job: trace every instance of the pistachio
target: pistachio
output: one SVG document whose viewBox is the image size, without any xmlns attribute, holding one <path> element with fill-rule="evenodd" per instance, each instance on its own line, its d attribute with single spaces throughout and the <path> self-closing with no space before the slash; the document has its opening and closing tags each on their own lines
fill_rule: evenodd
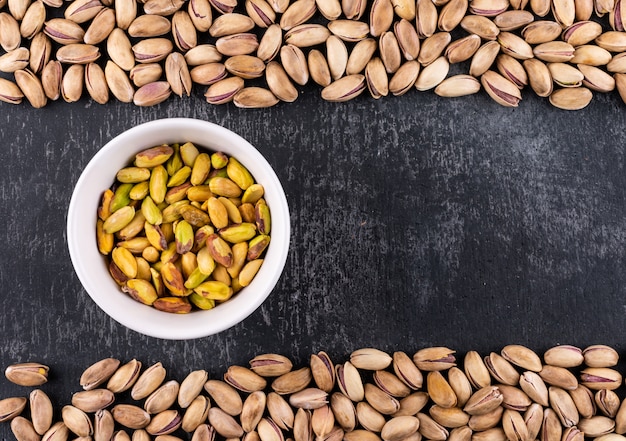
<svg viewBox="0 0 626 441">
<path fill-rule="evenodd" d="M 0 12 L 0 27 L 3 31 L 0 35 L 0 46 L 7 52 L 17 49 L 20 45 L 21 41 L 21 36 L 18 22 L 13 16 L 6 12 Z"/>
<path fill-rule="evenodd" d="M 445 56 L 451 64 L 465 61 L 473 56 L 480 46 L 481 40 L 477 35 L 470 35 L 450 43 L 445 50 Z"/>
<path fill-rule="evenodd" d="M 184 431 L 190 433 L 195 431 L 203 422 L 207 420 L 208 414 L 210 407 L 210 402 L 208 398 L 199 394 L 187 408 L 182 418 L 181 427 Z"/>
<path fill-rule="evenodd" d="M 107 61 L 104 72 L 107 85 L 110 90 L 117 99 L 122 102 L 132 102 L 135 91 L 126 73 L 116 64 L 112 61 Z"/>
<path fill-rule="evenodd" d="M 188 13 L 184 10 L 180 10 L 175 12 L 172 18 L 172 35 L 175 43 L 178 49 L 184 52 L 196 46 L 197 44 L 197 34 L 196 29 Z"/>
<path fill-rule="evenodd" d="M 493 76 L 494 72 L 489 71 L 483 75 L 482 80 L 483 86 L 494 100 L 500 104 L 516 107 L 521 96 L 518 91 L 512 90 L 509 85 L 513 83 L 496 74 Z M 511 363 L 499 354 L 492 352 L 489 356 L 485 357 L 485 364 L 494 379 L 504 384 L 513 385 L 517 384 L 520 376 Z"/>
<path fill-rule="evenodd" d="M 163 60 L 173 51 L 173 45 L 168 39 L 159 37 L 157 38 L 150 38 L 142 40 L 131 47 L 136 62 L 143 63 L 155 63 Z"/>
<path fill-rule="evenodd" d="M 40 80 L 31 70 L 26 69 L 14 71 L 15 81 L 23 94 L 34 108 L 41 108 L 45 106 L 47 102 L 47 98 Z M 15 366 L 15 373 L 12 366 L 10 375 L 5 372 L 8 379 L 13 382 L 20 381 L 25 382 L 30 382 L 47 381 L 47 371 L 40 373 L 39 368 L 35 366 Z M 10 98 L 6 101 L 15 101 L 15 98 Z M 14 97 L 20 95 L 12 94 Z M 41 383 L 31 385 L 38 385 L 43 383 Z M 11 378 L 17 379 L 15 381 Z"/>
<path fill-rule="evenodd" d="M 257 57 L 265 62 L 268 62 L 274 59 L 278 54 L 282 44 L 282 30 L 278 24 L 273 24 L 266 29 L 261 38 L 257 51 Z"/>
<path fill-rule="evenodd" d="M 422 42 L 421 49 L 418 58 L 418 60 L 422 66 L 426 67 L 435 61 L 440 56 L 451 41 L 451 35 L 447 32 L 440 32 L 432 35 Z"/>
<path fill-rule="evenodd" d="M 460 26 L 469 33 L 478 35 L 483 39 L 492 41 L 495 40 L 500 31 L 493 21 L 486 17 L 479 15 L 467 15 L 460 21 Z"/>
<path fill-rule="evenodd" d="M 161 412 L 153 416 L 149 423 L 144 429 L 152 436 L 167 435 L 175 431 L 181 426 L 182 421 L 179 411 L 174 409 L 170 409 Z"/>
<path fill-rule="evenodd" d="M 150 415 L 144 410 L 134 405 L 128 404 L 118 404 L 111 409 L 111 413 L 115 421 L 125 427 L 132 429 L 141 429 L 147 426 L 150 421 Z"/>
<path fill-rule="evenodd" d="M 523 65 L 527 72 L 530 86 L 537 95 L 543 97 L 549 96 L 552 92 L 553 88 L 553 83 L 552 76 L 548 67 L 540 61 L 536 59 L 530 59 L 528 60 L 524 60 Z"/>
<path fill-rule="evenodd" d="M 548 406 L 548 389 L 541 377 L 536 372 L 526 371 L 521 375 L 519 384 L 523 391 L 534 401 L 543 406 Z"/>
<path fill-rule="evenodd" d="M 140 400 L 146 398 L 151 394 L 161 385 L 164 380 L 166 375 L 166 371 L 160 361 L 151 366 L 142 373 L 133 387 L 131 391 L 131 397 L 135 400 Z"/>
<path fill-rule="evenodd" d="M 470 75 L 457 75 L 450 77 L 443 81 L 436 87 L 434 91 L 437 95 L 445 97 L 455 97 L 464 96 L 476 93 L 480 90 L 480 83 L 477 79 Z"/>
<path fill-rule="evenodd" d="M 426 414 L 422 413 L 418 413 L 416 416 L 419 421 L 419 425 L 418 430 L 421 435 L 425 438 L 435 441 L 443 441 L 448 438 L 449 433 L 444 427 L 439 424 Z"/>
<path fill-rule="evenodd" d="M 310 358 L 310 371 L 313 380 L 319 389 L 329 392 L 333 389 L 335 382 L 335 369 L 331 359 L 325 352 L 322 351 L 317 354 L 312 354 Z"/>
<path fill-rule="evenodd" d="M 589 43 L 599 37 L 602 33 L 602 28 L 598 23 L 590 21 L 578 21 L 563 31 L 562 36 L 563 40 L 575 47 L 578 46 Z"/>
<path fill-rule="evenodd" d="M 130 24 L 127 30 L 129 36 L 137 38 L 145 38 L 158 37 L 167 34 L 171 29 L 172 24 L 166 17 L 155 15 L 143 15 L 135 18 Z"/>
<path fill-rule="evenodd" d="M 424 0 L 417 0 L 416 5 L 416 27 L 419 38 L 427 38 L 433 35 L 437 28 L 438 12 L 436 7 L 432 1 Z"/>
<path fill-rule="evenodd" d="M 500 32 L 497 38 L 497 40 L 500 44 L 504 53 L 518 59 L 525 60 L 533 57 L 533 48 L 521 38 L 514 34 L 509 32 Z"/>
<path fill-rule="evenodd" d="M 316 0 L 316 4 L 317 8 L 322 15 L 327 19 L 331 21 L 338 19 L 342 12 L 340 0 Z"/>
<path fill-rule="evenodd" d="M 8 421 L 20 415 L 24 409 L 27 403 L 27 399 L 23 397 L 11 397 L 0 400 L 0 422 Z"/>
<path fill-rule="evenodd" d="M 29 396 L 29 401 L 31 417 L 34 429 L 38 434 L 43 435 L 49 430 L 52 425 L 53 415 L 53 407 L 50 399 L 46 393 L 38 389 L 34 389 Z"/>
<path fill-rule="evenodd" d="M 92 413 L 105 408 L 114 402 L 114 394 L 110 390 L 101 388 L 95 388 L 93 389 L 87 390 L 75 393 L 72 397 L 71 402 L 72 405 L 87 413 Z"/>
<path fill-rule="evenodd" d="M 67 427 L 62 421 L 53 424 L 47 432 L 43 434 L 41 440 L 44 441 L 62 441 L 68 439 L 69 431 Z"/>
<path fill-rule="evenodd" d="M 558 22 L 542 20 L 540 21 L 536 21 L 525 26 L 521 32 L 521 35 L 527 43 L 532 44 L 548 43 L 553 41 L 561 35 L 562 29 Z"/>
<path fill-rule="evenodd" d="M 22 386 L 39 386 L 47 382 L 48 377 L 49 367 L 39 363 L 27 362 L 25 363 L 19 363 L 8 366 L 5 370 L 5 375 L 8 380 L 15 384 Z"/>
<path fill-rule="evenodd" d="M 548 63 L 548 68 L 555 83 L 563 87 L 572 88 L 581 86 L 584 75 L 579 70 L 572 66 L 564 63 Z"/>
<path fill-rule="evenodd" d="M 469 10 L 472 14 L 488 17 L 494 17 L 507 10 L 510 4 L 508 0 L 472 0 L 469 5 Z"/>
<path fill-rule="evenodd" d="M 514 83 L 518 88 L 523 89 L 524 86 L 528 84 L 528 78 L 525 69 L 519 61 L 510 56 L 505 54 L 500 54 L 496 60 L 496 65 L 500 73 L 506 78 Z"/>
<path fill-rule="evenodd" d="M 289 430 L 293 428 L 295 416 L 292 408 L 286 400 L 282 396 L 275 392 L 271 392 L 267 395 L 266 404 L 269 415 L 276 424 L 279 427 L 283 430 Z"/>
<path fill-rule="evenodd" d="M 356 412 L 353 402 L 345 395 L 339 392 L 335 392 L 331 396 L 330 404 L 336 421 L 343 430 L 347 432 L 351 432 L 355 429 L 357 421 Z"/>
<path fill-rule="evenodd" d="M 223 411 L 232 416 L 239 415 L 242 411 L 243 404 L 240 396 L 237 392 L 235 388 L 224 382 L 219 380 L 208 380 L 204 385 L 204 389 L 208 392 L 210 396 Z"/>
<path fill-rule="evenodd" d="M 40 441 L 40 435 L 35 431 L 31 422 L 27 419 L 21 416 L 17 416 L 11 420 L 11 430 L 17 441 Z"/>
<path fill-rule="evenodd" d="M 237 389 L 247 393 L 250 393 L 259 390 L 263 390 L 267 383 L 265 379 L 250 369 L 240 366 L 230 366 L 224 376 L 224 380 L 229 384 Z"/>
<path fill-rule="evenodd" d="M 352 99 L 361 94 L 364 90 L 366 85 L 364 76 L 359 74 L 349 75 L 341 78 L 333 82 L 322 90 L 322 98 L 328 101 L 340 102 Z"/>
<path fill-rule="evenodd" d="M 331 22 L 327 25 L 332 34 L 347 42 L 357 42 L 367 38 L 369 31 L 369 26 L 365 23 L 360 21 L 339 19 Z"/>
<path fill-rule="evenodd" d="M 56 100 L 60 97 L 62 80 L 62 68 L 60 63 L 55 60 L 51 60 L 46 65 L 42 71 L 41 76 L 42 87 L 47 98 L 52 100 Z"/>
<path fill-rule="evenodd" d="M 243 430 L 233 417 L 229 415 L 219 408 L 213 407 L 209 410 L 208 420 L 217 433 L 226 438 L 239 437 L 243 436 Z"/>
<path fill-rule="evenodd" d="M 500 46 L 498 42 L 494 41 L 488 41 L 478 49 L 472 58 L 469 71 L 471 76 L 478 77 L 487 71 L 493 64 L 500 51 Z"/>
<path fill-rule="evenodd" d="M 534 17 L 532 13 L 527 11 L 517 10 L 513 10 L 509 11 L 505 11 L 494 18 L 494 22 L 498 27 L 502 31 L 512 31 L 523 27 L 534 21 Z"/>
<path fill-rule="evenodd" d="M 169 83 L 165 81 L 154 81 L 146 84 L 140 87 L 135 93 L 133 100 L 133 104 L 140 106 L 150 106 L 158 104 L 169 98 L 171 91 Z"/>
<path fill-rule="evenodd" d="M 80 24 L 88 21 L 94 18 L 105 6 L 98 0 L 73 0 L 66 9 L 64 13 L 65 18 Z"/>
<path fill-rule="evenodd" d="M 356 404 L 356 414 L 359 424 L 367 430 L 374 432 L 380 432 L 384 426 L 387 420 L 384 415 L 375 409 L 370 404 L 365 401 L 363 401 Z"/>
<path fill-rule="evenodd" d="M 146 64 L 141 64 L 134 66 L 131 70 L 129 75 L 130 79 L 136 87 L 140 87 L 157 81 L 161 78 L 162 74 L 162 67 L 157 63 L 148 63 Z M 105 72 L 106 75 L 106 69 Z"/>
<path fill-rule="evenodd" d="M 139 377 L 140 370 L 142 365 L 140 361 L 133 359 L 117 369 L 107 382 L 107 389 L 114 393 L 119 393 L 127 390 L 131 388 Z"/>
<path fill-rule="evenodd" d="M 446 77 L 449 71 L 449 63 L 444 56 L 438 58 L 430 64 L 422 69 L 415 84 L 416 89 L 421 91 L 433 89 L 442 82 Z M 446 366 L 446 362 L 438 362 L 434 364 L 436 362 L 425 362 L 421 361 L 416 363 L 418 367 L 432 369 L 432 366 Z"/>
<path fill-rule="evenodd" d="M 21 47 L 6 53 L 0 57 L 0 71 L 9 73 L 18 70 L 28 67 L 29 63 L 29 49 Z"/>
<path fill-rule="evenodd" d="M 109 99 L 109 91 L 104 72 L 98 64 L 92 63 L 88 63 L 85 67 L 85 85 L 88 92 L 92 99 L 100 104 L 105 104 Z"/>
<path fill-rule="evenodd" d="M 115 10 L 108 8 L 104 8 L 94 17 L 84 34 L 83 41 L 85 44 L 96 45 L 106 40 L 115 27 L 116 23 L 115 18 Z"/>
<path fill-rule="evenodd" d="M 328 403 L 327 397 L 328 395 L 326 392 L 316 388 L 307 388 L 292 394 L 289 398 L 289 403 L 294 407 L 300 409 L 308 409 L 306 410 L 316 409 L 325 405 Z"/>
<path fill-rule="evenodd" d="M 315 14 L 316 10 L 315 0 L 297 0 L 289 4 L 289 5 L 282 15 L 279 23 L 281 28 L 285 31 L 287 31 L 292 28 L 306 22 Z"/>
<path fill-rule="evenodd" d="M 593 367 L 582 370 L 580 377 L 583 385 L 593 390 L 599 390 L 604 389 L 613 390 L 620 386 L 622 379 L 622 375 L 616 370 L 608 368 Z M 579 92 L 581 102 L 591 94 L 590 91 L 588 95 L 582 92 Z M 587 89 L 581 88 L 581 89 L 585 90 Z"/>
<path fill-rule="evenodd" d="M 603 33 L 596 38 L 595 41 L 596 44 L 601 47 L 612 52 L 622 52 L 626 51 L 626 32 L 609 31 Z"/>
<path fill-rule="evenodd" d="M 165 16 L 169 16 L 173 14 L 181 8 L 184 4 L 184 0 L 147 0 L 144 4 L 143 9 L 146 14 L 153 14 Z"/>
<path fill-rule="evenodd" d="M 503 397 L 497 386 L 485 386 L 475 392 L 469 399 L 463 409 L 467 413 L 471 415 L 479 415 L 486 414 L 496 409 L 503 401 Z"/>
</svg>

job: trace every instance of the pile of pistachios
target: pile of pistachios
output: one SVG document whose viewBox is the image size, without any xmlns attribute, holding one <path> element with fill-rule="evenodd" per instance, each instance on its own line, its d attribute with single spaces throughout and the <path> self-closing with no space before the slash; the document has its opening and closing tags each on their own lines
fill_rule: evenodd
<svg viewBox="0 0 626 441">
<path fill-rule="evenodd" d="M 263 256 L 269 244 L 271 223 L 269 208 L 264 198 L 264 188 L 237 159 L 220 152 L 205 152 L 189 142 L 182 144 L 156 146 L 137 153 L 132 164 L 118 171 L 114 185 L 103 193 L 96 226 L 97 245 L 100 252 L 109 257 L 109 271 L 122 290 L 135 300 L 163 311 L 175 313 L 188 313 L 195 309 L 208 310 L 227 300 L 252 281 L 264 261 Z"/>
<path fill-rule="evenodd" d="M 509 345 L 483 356 L 472 350 L 459 359 L 454 350 L 444 347 L 431 347 L 418 350 L 412 357 L 400 351 L 390 354 L 374 348 L 355 349 L 345 361 L 334 360 L 324 351 L 311 355 L 308 365 L 296 369 L 289 358 L 276 354 L 262 354 L 251 359 L 248 366 L 230 366 L 221 378 L 213 378 L 203 369 L 192 371 L 180 382 L 170 378 L 160 362 L 142 370 L 141 361 L 133 360 L 123 365 L 115 358 L 104 359 L 88 367 L 81 376 L 79 383 L 83 390 L 72 395 L 71 404 L 62 408 L 60 421 L 54 422 L 55 413 L 50 398 L 40 389 L 34 389 L 29 396 L 0 399 L 0 421 L 9 421 L 17 441 L 65 441 L 70 438 L 99 441 L 212 441 L 216 440 L 269 441 L 421 441 L 585 441 L 624 441 L 626 430 L 626 403 L 615 392 L 622 387 L 622 375 L 616 368 L 618 354 L 612 347 L 595 345 L 583 349 L 567 345 L 552 347 L 541 356 L 525 346 Z M 47 381 L 49 367 L 36 363 L 22 363 L 8 367 L 5 374 L 10 381 L 25 386 L 40 386 Z"/>
<path fill-rule="evenodd" d="M 522 98 L 521 90 L 529 89 L 559 108 L 569 110 L 583 109 L 593 99 L 593 92 L 606 93 L 616 90 L 626 100 L 626 36 L 622 0 L 197 0 L 0 0 L 0 73 L 0 101 L 18 104 L 25 98 L 35 107 L 44 107 L 49 100 L 79 101 L 86 92 L 93 101 L 103 104 L 113 98 L 140 106 L 156 105 L 173 95 L 189 96 L 194 88 L 201 88 L 209 104 L 233 103 L 242 108 L 270 107 L 280 102 L 294 102 L 302 92 L 301 86 L 314 83 L 321 87 L 321 98 L 330 101 L 348 101 L 368 90 L 372 98 L 431 90 L 443 97 L 457 97 L 476 93 L 482 89 L 501 106 L 516 107 Z"/>
</svg>

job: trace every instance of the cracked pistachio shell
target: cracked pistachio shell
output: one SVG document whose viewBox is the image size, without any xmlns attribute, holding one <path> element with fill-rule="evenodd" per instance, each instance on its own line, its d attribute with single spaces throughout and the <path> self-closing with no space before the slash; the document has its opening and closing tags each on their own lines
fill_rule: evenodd
<svg viewBox="0 0 626 441">
<path fill-rule="evenodd" d="M 94 18 L 105 6 L 98 0 L 74 0 L 69 4 L 64 13 L 64 17 L 77 23 L 81 24 Z"/>
<path fill-rule="evenodd" d="M 397 21 L 394 25 L 394 33 L 403 56 L 408 61 L 416 60 L 418 57 L 420 49 L 420 42 L 419 37 L 415 28 L 409 21 L 402 19 L 404 20 Z M 369 41 L 367 39 L 362 41 Z"/>
<path fill-rule="evenodd" d="M 528 79 L 527 74 L 522 64 L 517 60 L 505 54 L 500 54 L 496 60 L 496 65 L 499 72 L 506 78 L 514 83 L 518 88 L 523 89 L 528 83 Z"/>
<path fill-rule="evenodd" d="M 543 97 L 547 97 L 552 93 L 553 87 L 553 83 L 552 76 L 548 67 L 542 62 L 536 59 L 530 59 L 528 60 L 524 60 L 523 65 L 527 73 L 530 86 L 537 95 Z"/>
<path fill-rule="evenodd" d="M 5 377 L 13 383 L 22 386 L 39 386 L 47 382 L 48 377 L 49 367 L 39 363 L 28 362 L 24 363 L 19 363 L 8 366 L 5 370 Z"/>
<path fill-rule="evenodd" d="M 265 28 L 269 26 L 274 23 L 276 18 L 276 14 L 274 10 L 271 5 L 264 0 L 246 0 L 245 5 L 246 11 L 249 17 L 251 17 L 257 26 L 261 28 Z"/>
<path fill-rule="evenodd" d="M 133 67 L 128 75 L 130 79 L 136 87 L 141 87 L 147 84 L 158 81 L 161 77 L 163 72 L 161 65 L 157 63 L 148 63 L 146 64 L 139 64 Z"/>
<path fill-rule="evenodd" d="M 578 21 L 563 31 L 562 36 L 563 40 L 575 47 L 578 46 L 589 43 L 599 37 L 602 33 L 602 28 L 599 23 L 591 21 Z"/>
<path fill-rule="evenodd" d="M 468 0 L 450 0 L 441 10 L 438 20 L 438 28 L 442 31 L 449 32 L 456 28 L 460 24 L 466 13 L 469 5 Z"/>
<path fill-rule="evenodd" d="M 317 354 L 312 354 L 310 358 L 310 370 L 313 380 L 319 389 L 329 392 L 333 389 L 335 382 L 335 370 L 333 362 L 325 352 L 322 351 Z"/>
<path fill-rule="evenodd" d="M 184 95 L 190 96 L 192 85 L 192 81 L 188 67 L 182 54 L 176 52 L 170 54 L 166 59 L 165 68 L 166 78 L 171 88 L 172 92 L 181 97 Z"/>
</svg>

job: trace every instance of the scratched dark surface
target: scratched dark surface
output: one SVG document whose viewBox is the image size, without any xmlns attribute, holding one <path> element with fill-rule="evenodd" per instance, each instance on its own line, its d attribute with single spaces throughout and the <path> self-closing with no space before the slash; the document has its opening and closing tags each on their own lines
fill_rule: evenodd
<svg viewBox="0 0 626 441">
<path fill-rule="evenodd" d="M 240 110 L 231 105 L 216 108 L 205 103 L 200 93 L 147 109 L 113 102 L 102 107 L 86 99 L 76 104 L 52 103 L 42 110 L 0 103 L 0 143 L 3 155 L 0 165 L 0 288 L 0 363 L 3 367 L 18 361 L 41 361 L 53 367 L 45 390 L 60 404 L 68 403 L 72 392 L 78 391 L 78 376 L 90 364 L 103 357 L 140 360 L 146 365 L 162 360 L 171 377 L 181 379 L 190 370 L 203 368 L 218 378 L 230 364 L 243 364 L 260 352 L 281 352 L 303 365 L 311 352 L 324 349 L 339 361 L 361 346 L 412 352 L 424 346 L 446 345 L 462 353 L 474 348 L 483 354 L 509 343 L 521 343 L 541 352 L 553 345 L 606 343 L 623 352 L 626 317 L 626 237 L 625 108 L 617 95 L 596 96 L 588 108 L 577 112 L 562 112 L 526 92 L 519 109 L 503 109 L 483 94 L 451 100 L 413 91 L 404 97 L 375 100 L 364 96 L 345 104 L 323 103 L 316 92 L 308 91 L 296 102 L 264 110 Z M 127 329 L 107 317 L 84 292 L 71 266 L 65 239 L 66 212 L 74 184 L 90 159 L 106 141 L 136 124 L 160 118 L 185 116 L 216 122 L 246 137 L 273 165 L 285 189 L 291 211 L 292 243 L 284 274 L 268 300 L 243 323 L 216 336 L 189 341 L 169 341 L 145 337 Z M 28 393 L 1 378 L 0 396 Z M 7 424 L 0 426 L 0 438 L 11 438 Z"/>
</svg>

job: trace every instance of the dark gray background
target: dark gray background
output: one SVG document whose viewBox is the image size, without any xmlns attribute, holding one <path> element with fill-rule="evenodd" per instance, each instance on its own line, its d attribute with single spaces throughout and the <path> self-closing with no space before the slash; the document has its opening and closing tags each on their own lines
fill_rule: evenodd
<svg viewBox="0 0 626 441">
<path fill-rule="evenodd" d="M 243 364 L 261 352 L 280 352 L 292 358 L 297 366 L 307 362 L 310 353 L 324 349 L 338 361 L 363 345 L 412 353 L 425 346 L 446 345 L 462 353 L 474 349 L 486 354 L 509 343 L 522 343 L 540 352 L 555 344 L 611 344 L 622 352 L 626 309 L 625 288 L 626 184 L 624 147 L 626 124 L 624 105 L 617 94 L 596 96 L 588 108 L 577 112 L 560 111 L 526 91 L 519 109 L 505 109 L 492 102 L 484 92 L 466 98 L 446 99 L 413 90 L 405 96 L 374 100 L 364 95 L 346 104 L 323 103 L 316 88 L 304 91 L 297 102 L 263 110 L 240 110 L 230 104 L 218 108 L 205 103 L 200 89 L 189 99 L 172 98 L 162 105 L 145 109 L 115 102 L 102 106 L 86 99 L 73 105 L 55 101 L 42 110 L 0 103 L 0 212 L 1 238 L 0 285 L 2 289 L 0 363 L 3 367 L 18 361 L 41 361 L 53 367 L 46 390 L 58 404 L 66 404 L 78 387 L 78 376 L 89 364 L 103 357 L 137 358 L 147 365 L 161 360 L 173 378 L 181 379 L 190 370 L 204 368 L 218 378 L 230 364 Z M 216 336 L 189 341 L 168 341 L 145 337 L 118 325 L 104 314 L 84 292 L 72 268 L 65 240 L 66 212 L 73 187 L 85 165 L 104 143 L 135 124 L 166 117 L 193 117 L 218 123 L 245 137 L 263 153 L 275 169 L 285 189 L 291 211 L 292 243 L 284 274 L 268 301 L 243 323 Z M 28 393 L 1 378 L 0 396 Z M 0 438 L 10 437 L 8 425 L 0 425 Z"/>
</svg>

